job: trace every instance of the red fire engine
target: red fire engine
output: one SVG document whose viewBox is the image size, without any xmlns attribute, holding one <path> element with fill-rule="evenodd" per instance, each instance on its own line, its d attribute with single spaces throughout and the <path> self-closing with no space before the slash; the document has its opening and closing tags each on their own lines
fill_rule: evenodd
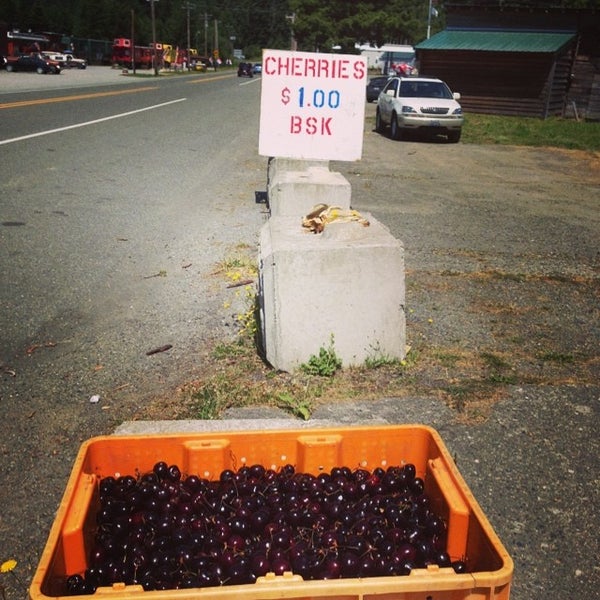
<svg viewBox="0 0 600 600">
<path fill-rule="evenodd" d="M 136 68 L 147 68 L 149 69 L 153 67 L 153 57 L 155 55 L 158 67 L 162 66 L 163 58 L 163 44 L 156 43 L 154 52 L 152 46 L 133 46 L 130 39 L 124 38 L 116 38 L 113 43 L 112 50 L 112 63 L 125 67 L 132 67 L 132 59 Z"/>
<path fill-rule="evenodd" d="M 27 32 L 22 32 L 18 30 L 9 30 L 2 24 L 0 24 L 0 56 L 16 56 L 23 53 L 38 52 L 42 50 L 60 50 L 61 46 L 56 42 L 57 34 L 46 34 Z"/>
</svg>

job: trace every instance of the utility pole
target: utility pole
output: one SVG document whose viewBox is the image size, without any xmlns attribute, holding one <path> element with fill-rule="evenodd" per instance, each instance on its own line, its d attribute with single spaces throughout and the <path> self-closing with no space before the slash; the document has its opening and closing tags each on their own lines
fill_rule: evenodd
<svg viewBox="0 0 600 600">
<path fill-rule="evenodd" d="M 219 56 L 219 51 L 218 30 L 218 21 L 216 18 L 214 21 L 214 39 L 213 54 L 213 58 L 215 62 L 215 66 L 217 63 L 217 59 Z"/>
<path fill-rule="evenodd" d="M 205 10 L 204 17 L 204 28 L 205 32 L 204 39 L 204 56 L 208 58 L 208 19 L 213 16 L 208 14 Z"/>
<path fill-rule="evenodd" d="M 433 6 L 433 0 L 429 0 L 428 20 L 427 25 L 427 39 L 429 39 L 431 34 L 431 23 L 432 17 L 433 17 L 437 18 L 439 13 L 437 9 Z"/>
<path fill-rule="evenodd" d="M 191 44 L 190 37 L 190 10 L 196 7 L 188 1 L 181 7 L 187 11 L 187 56 L 186 60 L 188 71 L 190 68 L 190 48 Z"/>
<path fill-rule="evenodd" d="M 294 34 L 294 24 L 296 19 L 296 15 L 297 14 L 293 13 L 290 15 L 286 15 L 286 19 L 290 21 L 291 22 L 291 26 L 290 31 L 291 32 L 290 47 L 291 51 L 296 51 L 297 49 L 297 43 Z"/>
<path fill-rule="evenodd" d="M 131 66 L 134 76 L 136 72 L 135 63 L 135 13 L 133 9 L 131 11 Z"/>
<path fill-rule="evenodd" d="M 430 37 L 431 29 L 432 4 L 432 0 L 429 0 L 428 12 L 427 31 L 427 39 L 431 38 Z"/>
<path fill-rule="evenodd" d="M 157 57 L 156 31 L 155 18 L 155 10 L 154 5 L 158 0 L 148 0 L 151 5 L 151 13 L 152 35 L 152 60 L 154 71 L 155 76 L 158 76 L 159 73 Z"/>
</svg>

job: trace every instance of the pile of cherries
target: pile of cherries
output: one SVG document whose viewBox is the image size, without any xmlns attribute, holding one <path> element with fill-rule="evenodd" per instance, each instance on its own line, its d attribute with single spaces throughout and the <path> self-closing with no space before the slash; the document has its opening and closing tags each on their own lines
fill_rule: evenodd
<svg viewBox="0 0 600 600">
<path fill-rule="evenodd" d="M 97 529 L 88 569 L 67 579 L 67 593 L 71 595 L 91 594 L 99 587 L 119 582 L 142 585 L 145 590 L 164 590 L 250 583 L 269 572 L 279 575 L 289 571 L 302 576 L 305 580 L 408 575 L 412 569 L 434 564 L 465 573 L 465 561 L 452 561 L 446 551 L 446 523 L 431 510 L 429 497 L 424 492 L 424 482 L 412 464 L 369 470 L 338 467 L 318 475 L 297 472 L 291 464 L 274 471 L 261 465 L 243 466 L 238 471 L 224 470 L 216 482 L 193 475 L 183 477 L 178 466 L 159 461 L 151 472 L 138 476 L 105 477 L 99 483 L 100 507 L 96 515 Z"/>
</svg>

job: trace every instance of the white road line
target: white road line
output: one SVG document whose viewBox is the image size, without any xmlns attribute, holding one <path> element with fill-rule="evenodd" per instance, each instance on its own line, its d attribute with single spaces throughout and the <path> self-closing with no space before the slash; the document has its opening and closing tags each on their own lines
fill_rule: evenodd
<svg viewBox="0 0 600 600">
<path fill-rule="evenodd" d="M 55 133 L 99 123 L 132 115 L 146 111 L 151 110 L 187 100 L 186 98 L 179 99 L 159 104 L 139 109 L 102 118 L 90 121 L 54 129 L 26 135 L 14 138 L 4 140 L 0 140 L 0 145 L 2 145 L 34 138 Z"/>
</svg>

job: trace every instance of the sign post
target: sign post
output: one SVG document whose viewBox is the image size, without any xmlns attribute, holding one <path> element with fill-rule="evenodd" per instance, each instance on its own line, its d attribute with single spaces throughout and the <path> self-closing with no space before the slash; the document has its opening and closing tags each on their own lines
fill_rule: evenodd
<svg viewBox="0 0 600 600">
<path fill-rule="evenodd" d="M 327 54 L 270 50 L 263 50 L 259 144 L 259 154 L 263 156 L 291 158 L 306 160 L 332 160 L 353 161 L 361 159 L 364 127 L 365 88 L 367 80 L 367 59 L 358 55 Z"/>
</svg>

